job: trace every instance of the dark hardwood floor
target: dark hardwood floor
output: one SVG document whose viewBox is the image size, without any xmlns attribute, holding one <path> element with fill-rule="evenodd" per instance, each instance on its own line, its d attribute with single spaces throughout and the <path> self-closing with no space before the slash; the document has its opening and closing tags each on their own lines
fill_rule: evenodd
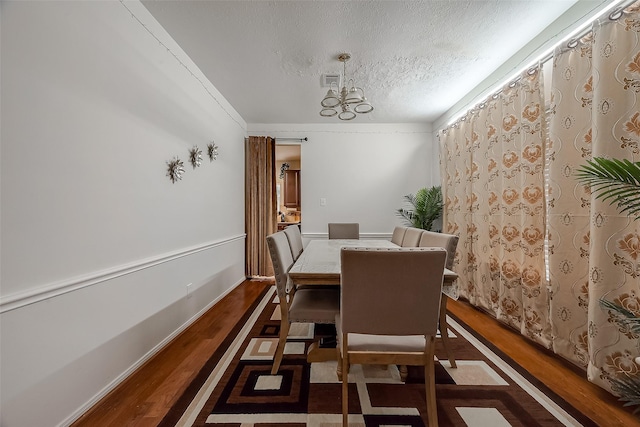
<svg viewBox="0 0 640 427">
<path fill-rule="evenodd" d="M 77 421 L 72 427 L 121 426 L 156 426 L 207 360 L 210 354 L 216 350 L 235 325 L 263 291 L 272 282 L 256 281 L 246 281 L 231 292 L 190 327 Z M 449 311 L 512 358 L 533 375 L 600 426 L 640 426 L 640 421 L 612 395 L 589 382 L 566 362 L 548 352 L 492 318 L 464 302 L 451 300 L 448 305 Z"/>
</svg>

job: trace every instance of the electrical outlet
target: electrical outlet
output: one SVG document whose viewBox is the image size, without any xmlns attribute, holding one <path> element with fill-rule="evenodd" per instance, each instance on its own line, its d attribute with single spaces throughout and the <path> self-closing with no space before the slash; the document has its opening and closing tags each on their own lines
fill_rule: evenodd
<svg viewBox="0 0 640 427">
<path fill-rule="evenodd" d="M 320 198 L 320 206 L 326 206 L 327 202 L 326 198 Z"/>
<path fill-rule="evenodd" d="M 187 298 L 191 298 L 192 287 L 192 283 L 190 283 L 186 285 L 187 297 Z"/>
</svg>

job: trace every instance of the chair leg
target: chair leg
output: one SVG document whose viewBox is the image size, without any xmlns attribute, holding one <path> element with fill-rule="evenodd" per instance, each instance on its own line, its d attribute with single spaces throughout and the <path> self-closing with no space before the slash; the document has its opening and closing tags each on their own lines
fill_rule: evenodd
<svg viewBox="0 0 640 427">
<path fill-rule="evenodd" d="M 398 365 L 399 375 L 400 373 L 400 378 L 402 382 L 406 382 L 408 375 L 408 370 L 407 365 Z"/>
<path fill-rule="evenodd" d="M 434 339 L 432 336 L 428 344 L 427 359 L 425 362 L 425 379 L 426 401 L 428 423 L 429 427 L 438 427 L 437 408 L 435 389 L 434 356 Z"/>
<path fill-rule="evenodd" d="M 444 349 L 449 361 L 451 368 L 457 368 L 456 362 L 451 351 L 449 344 L 448 329 L 448 325 L 446 319 L 446 305 L 448 298 L 446 295 L 442 295 L 441 300 L 440 310 L 439 317 L 439 327 L 442 341 Z"/>
<path fill-rule="evenodd" d="M 280 334 L 278 343 L 276 351 L 274 356 L 274 360 L 271 372 L 271 375 L 275 375 L 278 371 L 283 357 L 284 349 L 286 342 L 289 330 L 289 326 L 290 326 L 288 322 L 281 322 Z"/>
<path fill-rule="evenodd" d="M 337 358 L 337 362 L 336 372 L 338 380 L 338 381 L 342 381 L 342 356 L 339 344 L 336 346 Z"/>
<path fill-rule="evenodd" d="M 342 405 L 343 423 L 343 427 L 348 427 L 348 375 L 349 367 L 347 345 L 347 339 L 346 334 L 343 334 L 342 341 L 343 350 L 342 353 Z"/>
</svg>

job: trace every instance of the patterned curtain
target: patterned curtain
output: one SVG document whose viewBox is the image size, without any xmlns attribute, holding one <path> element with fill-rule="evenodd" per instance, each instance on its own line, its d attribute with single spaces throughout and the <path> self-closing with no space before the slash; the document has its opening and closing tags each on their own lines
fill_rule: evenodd
<svg viewBox="0 0 640 427">
<path fill-rule="evenodd" d="M 616 314 L 601 307 L 600 299 L 613 302 L 640 316 L 640 222 L 618 213 L 616 208 L 591 196 L 589 189 L 578 184 L 574 176 L 575 170 L 593 156 L 640 161 L 640 107 L 637 100 L 640 87 L 640 14 L 637 6 L 632 6 L 617 21 L 607 20 L 594 25 L 592 33 L 571 49 L 557 52 L 554 59 L 552 113 L 550 118 L 549 173 L 549 265 L 552 296 L 550 307 L 554 334 L 553 350 L 566 358 L 587 369 L 589 380 L 609 390 L 608 377 L 638 376 L 640 367 L 633 360 L 638 354 L 639 336 L 615 322 Z"/>
<path fill-rule="evenodd" d="M 553 351 L 585 369 L 589 361 L 588 346 L 588 325 L 587 312 L 589 300 L 590 195 L 587 189 L 577 183 L 574 175 L 576 168 L 591 158 L 593 81 L 591 56 L 593 39 L 591 34 L 578 42 L 575 47 L 564 52 L 558 50 L 554 56 L 548 156 L 549 183 L 548 192 L 549 207 L 548 216 L 548 242 L 550 285 L 551 292 L 550 311 L 552 317 Z"/>
<path fill-rule="evenodd" d="M 459 293 L 473 304 L 480 306 L 533 340 L 547 347 L 552 346 L 548 310 L 548 298 L 544 258 L 545 203 L 544 190 L 544 116 L 540 72 L 534 71 L 524 74 L 516 81 L 488 100 L 456 126 L 440 133 L 445 210 L 443 225 L 445 232 L 459 235 L 456 271 L 460 276 Z"/>
<path fill-rule="evenodd" d="M 443 229 L 460 236 L 455 268 L 460 276 L 460 294 L 527 336 L 587 370 L 589 380 L 611 391 L 609 379 L 640 378 L 640 365 L 633 360 L 640 352 L 640 337 L 617 320 L 619 312 L 603 306 L 602 301 L 609 301 L 640 317 L 640 221 L 618 213 L 616 207 L 595 198 L 575 177 L 576 170 L 594 156 L 640 161 L 640 104 L 640 2 L 626 9 L 620 18 L 596 23 L 592 32 L 570 48 L 559 49 L 554 56 L 549 114 L 544 116 L 539 74 L 528 74 L 479 106 L 454 126 L 440 132 L 443 193 L 445 200 Z M 549 137 L 545 135 L 545 116 L 549 122 Z"/>
<path fill-rule="evenodd" d="M 273 276 L 273 269 L 265 238 L 277 230 L 277 221 L 275 165 L 275 140 L 269 137 L 249 137 L 245 144 L 245 202 L 246 244 L 246 277 L 267 276 Z"/>
<path fill-rule="evenodd" d="M 472 240 L 468 228 L 472 223 L 470 219 L 470 213 L 467 208 L 472 192 L 472 185 L 470 171 L 472 143 L 471 126 L 468 121 L 462 121 L 456 126 L 446 130 L 440 135 L 441 147 L 440 169 L 442 176 L 442 191 L 444 203 L 443 216 L 443 232 L 458 235 L 459 239 L 454 260 L 454 270 L 460 275 L 457 284 L 460 295 L 466 298 L 473 304 L 477 303 L 476 298 L 478 294 L 474 289 L 474 285 L 470 271 L 469 258 L 474 253 L 471 246 Z M 466 119 L 470 119 L 470 115 Z"/>
</svg>

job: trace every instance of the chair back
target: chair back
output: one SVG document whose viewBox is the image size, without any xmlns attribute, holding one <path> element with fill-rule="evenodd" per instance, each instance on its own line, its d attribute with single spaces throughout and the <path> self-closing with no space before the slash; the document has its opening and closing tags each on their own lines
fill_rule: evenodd
<svg viewBox="0 0 640 427">
<path fill-rule="evenodd" d="M 291 250 L 292 255 L 294 262 L 298 258 L 303 251 L 303 243 L 301 233 L 298 225 L 291 225 L 284 229 L 284 232 L 288 240 Z"/>
<path fill-rule="evenodd" d="M 281 301 L 285 303 L 282 307 L 286 307 L 286 295 L 291 288 L 291 283 L 288 276 L 288 272 L 294 262 L 287 237 L 282 230 L 266 237 L 269 251 L 273 266 L 276 284 L 277 293 Z"/>
<path fill-rule="evenodd" d="M 401 226 L 396 226 L 394 229 L 391 240 L 391 242 L 399 246 L 401 246 L 407 227 Z"/>
<path fill-rule="evenodd" d="M 423 230 L 418 228 L 412 227 L 407 227 L 403 239 L 401 247 L 418 247 L 419 243 Z"/>
<path fill-rule="evenodd" d="M 359 239 L 359 223 L 328 223 L 328 239 Z"/>
<path fill-rule="evenodd" d="M 419 247 L 443 247 L 447 252 L 447 260 L 445 266 L 448 269 L 452 269 L 454 260 L 455 258 L 456 250 L 459 238 L 455 235 L 433 232 L 424 230 L 419 243 Z"/>
<path fill-rule="evenodd" d="M 343 333 L 354 333 L 384 335 L 436 335 L 446 253 L 444 248 L 352 248 L 346 247 L 341 249 L 341 327 Z"/>
</svg>

